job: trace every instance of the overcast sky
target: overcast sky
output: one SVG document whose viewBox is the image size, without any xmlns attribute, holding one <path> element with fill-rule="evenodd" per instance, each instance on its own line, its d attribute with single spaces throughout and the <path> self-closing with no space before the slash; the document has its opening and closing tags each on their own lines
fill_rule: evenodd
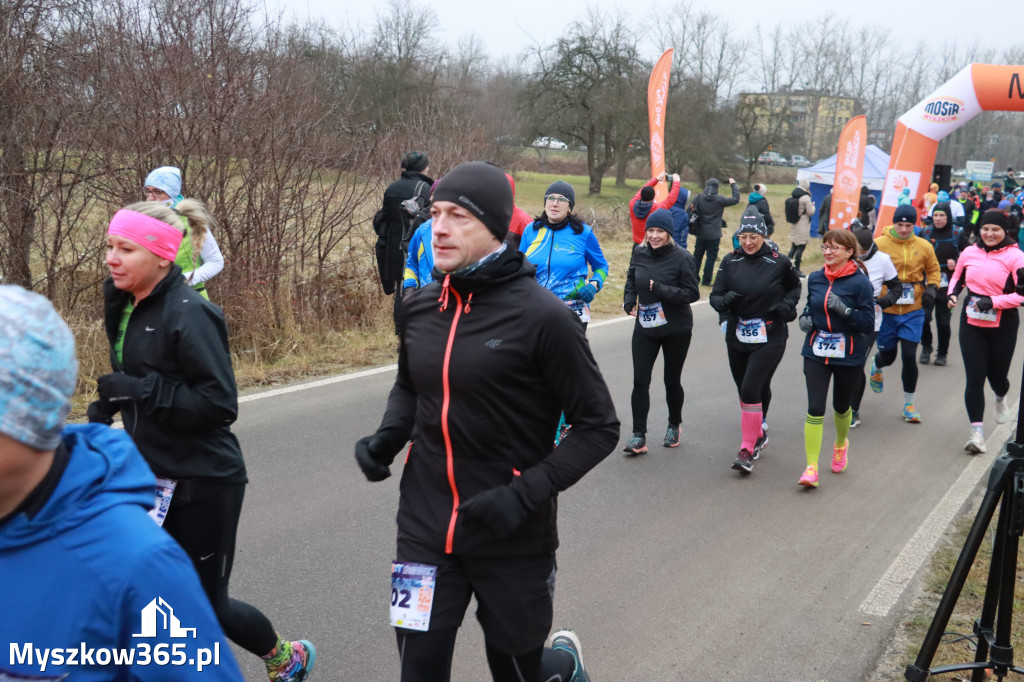
<svg viewBox="0 0 1024 682">
<path fill-rule="evenodd" d="M 730 17 L 740 35 L 752 35 L 758 23 L 769 29 L 779 20 L 794 21 L 817 18 L 830 12 L 858 26 L 880 24 L 894 27 L 893 36 L 905 48 L 914 46 L 921 40 L 957 40 L 964 47 L 974 42 L 1000 50 L 1024 41 L 1015 4 L 994 4 L 1006 16 L 1003 21 L 989 9 L 994 5 L 977 5 L 959 0 L 859 0 L 843 3 L 822 2 L 818 0 L 730 0 L 719 2 L 692 0 L 692 8 Z M 606 11 L 661 12 L 676 5 L 672 1 L 641 3 L 621 0 L 512 0 L 429 0 L 437 14 L 445 42 L 454 46 L 460 39 L 476 33 L 491 56 L 498 58 L 515 56 L 532 43 L 549 44 L 562 27 L 583 16 L 590 5 Z M 350 0 L 265 0 L 270 8 L 280 8 L 296 18 L 321 18 L 335 26 L 371 26 L 376 11 L 385 3 Z M 659 46 L 652 46 L 651 54 L 660 53 Z M 886 45 L 875 45 L 869 49 L 885 49 Z"/>
</svg>

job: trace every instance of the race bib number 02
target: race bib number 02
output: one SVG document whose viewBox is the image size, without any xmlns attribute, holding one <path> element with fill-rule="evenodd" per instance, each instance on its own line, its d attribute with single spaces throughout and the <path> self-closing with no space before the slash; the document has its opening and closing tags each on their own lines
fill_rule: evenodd
<svg viewBox="0 0 1024 682">
<path fill-rule="evenodd" d="M 662 326 L 668 323 L 661 303 L 657 302 L 649 305 L 640 305 L 638 311 L 638 318 L 642 327 L 647 328 L 652 328 Z"/>
<path fill-rule="evenodd" d="M 433 601 L 437 570 L 436 566 L 394 561 L 392 567 L 392 582 L 390 616 L 390 626 L 420 631 L 428 631 Z"/>
<path fill-rule="evenodd" d="M 757 343 L 767 343 L 767 338 L 766 325 L 763 319 L 759 318 L 751 319 L 738 319 L 736 327 L 736 337 L 740 342 L 752 344 Z"/>
<path fill-rule="evenodd" d="M 566 305 L 578 316 L 583 323 L 587 323 L 591 320 L 590 309 L 588 304 L 581 300 L 575 299 L 565 301 Z"/>
<path fill-rule="evenodd" d="M 812 348 L 812 352 L 818 357 L 833 358 L 840 358 L 845 357 L 845 338 L 844 334 L 836 332 L 827 332 L 819 331 L 816 335 Z"/>
</svg>

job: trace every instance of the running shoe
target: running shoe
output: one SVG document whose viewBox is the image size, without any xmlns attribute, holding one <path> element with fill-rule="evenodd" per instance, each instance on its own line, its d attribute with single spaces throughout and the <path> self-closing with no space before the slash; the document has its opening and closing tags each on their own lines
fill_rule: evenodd
<svg viewBox="0 0 1024 682">
<path fill-rule="evenodd" d="M 755 460 L 759 459 L 761 452 L 769 442 L 768 432 L 766 424 L 762 424 L 762 433 L 755 443 L 753 454 L 753 459 Z"/>
<path fill-rule="evenodd" d="M 754 460 L 753 454 L 745 448 L 740 450 L 737 458 L 733 463 L 731 468 L 745 474 L 748 474 L 752 472 Z"/>
<path fill-rule="evenodd" d="M 663 444 L 664 447 L 674 448 L 679 446 L 680 442 L 680 430 L 678 425 L 669 424 L 667 428 Z"/>
<path fill-rule="evenodd" d="M 965 451 L 972 454 L 978 454 L 985 453 L 987 449 L 982 431 L 978 430 L 972 428 L 970 436 L 964 448 Z"/>
<path fill-rule="evenodd" d="M 928 365 L 930 361 L 930 357 L 933 350 L 931 347 L 923 346 L 920 354 L 919 363 L 923 365 Z"/>
<path fill-rule="evenodd" d="M 582 658 L 580 640 L 574 631 L 569 629 L 565 629 L 555 632 L 552 636 L 550 642 L 550 648 L 554 650 L 563 651 L 572 656 L 574 663 L 574 670 L 572 676 L 565 682 L 590 682 L 590 678 L 585 670 Z"/>
<path fill-rule="evenodd" d="M 1004 401 L 995 401 L 995 408 L 996 420 L 998 424 L 1005 424 L 1010 418 L 1010 408 L 1004 397 Z"/>
<path fill-rule="evenodd" d="M 862 424 L 858 411 L 854 410 L 852 411 L 850 428 L 855 428 Z"/>
<path fill-rule="evenodd" d="M 873 392 L 880 393 L 883 391 L 883 377 L 882 370 L 877 367 L 877 355 L 872 358 L 871 369 L 869 380 L 870 386 Z"/>
<path fill-rule="evenodd" d="M 265 661 L 269 680 L 273 682 L 300 682 L 310 678 L 316 659 L 316 652 L 314 647 L 307 639 L 289 642 L 284 642 L 281 651 Z"/>
<path fill-rule="evenodd" d="M 938 366 L 947 366 L 947 354 L 937 354 L 934 360 L 933 365 Z"/>
<path fill-rule="evenodd" d="M 921 423 L 921 416 L 917 413 L 913 404 L 905 404 L 903 411 L 903 417 L 907 423 Z"/>
<path fill-rule="evenodd" d="M 798 482 L 802 486 L 815 488 L 819 486 L 819 477 L 818 470 L 816 465 L 808 465 L 804 471 Z"/>
<path fill-rule="evenodd" d="M 848 463 L 847 455 L 849 443 L 847 438 L 841 447 L 839 446 L 834 446 L 834 449 L 832 461 L 832 473 L 841 473 L 846 470 Z"/>
<path fill-rule="evenodd" d="M 626 444 L 623 450 L 626 454 L 626 456 L 636 456 L 647 452 L 645 434 L 637 432 L 633 434 L 633 435 Z"/>
</svg>

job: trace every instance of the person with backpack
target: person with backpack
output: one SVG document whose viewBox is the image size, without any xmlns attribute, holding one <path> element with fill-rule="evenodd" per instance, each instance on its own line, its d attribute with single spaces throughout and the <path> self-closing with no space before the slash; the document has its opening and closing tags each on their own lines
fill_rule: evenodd
<svg viewBox="0 0 1024 682">
<path fill-rule="evenodd" d="M 811 199 L 809 179 L 801 179 L 789 198 L 787 198 L 784 206 L 787 223 L 790 223 L 790 234 L 791 246 L 788 257 L 792 262 L 797 274 L 801 278 L 805 276 L 800 270 L 800 264 L 804 250 L 810 238 L 810 223 L 816 207 Z"/>
<path fill-rule="evenodd" d="M 771 237 L 774 232 L 775 222 L 771 214 L 767 198 L 767 186 L 759 183 L 754 185 L 753 190 L 748 196 L 748 206 L 751 205 L 755 206 L 762 216 L 765 222 L 768 236 Z"/>
<path fill-rule="evenodd" d="M 934 313 L 938 344 L 934 364 L 938 366 L 946 366 L 951 334 L 951 312 L 947 306 L 946 293 L 953 270 L 961 252 L 969 245 L 966 233 L 962 226 L 954 225 L 950 204 L 940 203 L 933 207 L 932 216 L 932 225 L 924 228 L 920 236 L 932 244 L 940 269 L 940 284 L 934 305 L 925 307 L 925 317 L 921 341 L 922 346 L 919 362 L 923 365 L 929 364 L 933 350 L 933 335 L 931 329 L 931 321 Z"/>
<path fill-rule="evenodd" d="M 690 208 L 690 231 L 696 236 L 694 254 L 697 272 L 700 273 L 702 260 L 707 256 L 703 269 L 702 286 L 710 286 L 716 263 L 722 233 L 724 208 L 738 204 L 740 199 L 739 187 L 733 178 L 729 178 L 731 196 L 727 198 L 719 194 L 720 181 L 713 177 L 707 180 L 703 193 L 695 199 Z"/>
<path fill-rule="evenodd" d="M 645 221 L 650 214 L 659 209 L 668 209 L 675 204 L 680 194 L 680 176 L 676 174 L 669 176 L 663 171 L 659 176 L 651 179 L 643 186 L 629 202 L 629 214 L 634 244 L 639 244 L 643 242 L 646 230 Z M 666 181 L 670 176 L 672 180 L 672 187 L 667 197 L 659 202 L 655 202 L 655 186 L 662 181 Z"/>
<path fill-rule="evenodd" d="M 395 294 L 394 315 L 396 330 L 402 292 L 407 248 L 415 230 L 428 216 L 426 210 L 430 201 L 430 188 L 434 181 L 426 174 L 429 170 L 427 155 L 419 151 L 409 151 L 401 158 L 401 177 L 387 187 L 383 196 L 382 207 L 373 218 L 373 227 L 377 237 L 375 252 L 382 288 L 386 295 Z"/>
</svg>

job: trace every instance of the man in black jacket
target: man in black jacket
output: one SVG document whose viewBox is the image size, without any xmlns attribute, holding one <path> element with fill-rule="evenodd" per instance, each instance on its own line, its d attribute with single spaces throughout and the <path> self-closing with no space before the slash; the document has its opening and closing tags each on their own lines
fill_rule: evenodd
<svg viewBox="0 0 1024 682">
<path fill-rule="evenodd" d="M 703 194 L 697 197 L 692 204 L 691 216 L 696 212 L 698 224 L 695 234 L 694 258 L 698 274 L 700 273 L 702 259 L 707 255 L 703 271 L 702 286 L 711 286 L 711 281 L 715 268 L 720 241 L 722 237 L 722 220 L 725 207 L 738 204 L 740 199 L 739 187 L 733 178 L 729 178 L 731 189 L 731 197 L 725 197 L 719 194 L 719 180 L 711 177 L 706 183 Z"/>
<path fill-rule="evenodd" d="M 575 483 L 610 452 L 618 440 L 618 423 L 610 395 L 591 353 L 581 324 L 570 309 L 535 282 L 533 266 L 504 243 L 513 207 L 511 189 L 501 170 L 482 161 L 459 165 L 436 185 L 431 209 L 436 281 L 407 297 L 400 320 L 399 370 L 380 428 L 356 444 L 356 459 L 369 481 L 383 481 L 395 456 L 411 438 L 400 486 L 397 557 L 391 581 L 399 603 L 419 604 L 408 585 L 409 575 L 426 576 L 424 587 L 434 580 L 428 623 L 410 624 L 401 609 L 391 608 L 401 654 L 402 682 L 448 680 L 456 634 L 472 594 L 478 601 L 477 617 L 484 630 L 489 664 L 495 680 L 587 679 L 572 632 L 556 633 L 550 650 L 543 647 L 552 622 L 552 592 L 555 566 L 557 494 Z M 562 411 L 573 429 L 555 448 L 552 443 Z"/>
</svg>

